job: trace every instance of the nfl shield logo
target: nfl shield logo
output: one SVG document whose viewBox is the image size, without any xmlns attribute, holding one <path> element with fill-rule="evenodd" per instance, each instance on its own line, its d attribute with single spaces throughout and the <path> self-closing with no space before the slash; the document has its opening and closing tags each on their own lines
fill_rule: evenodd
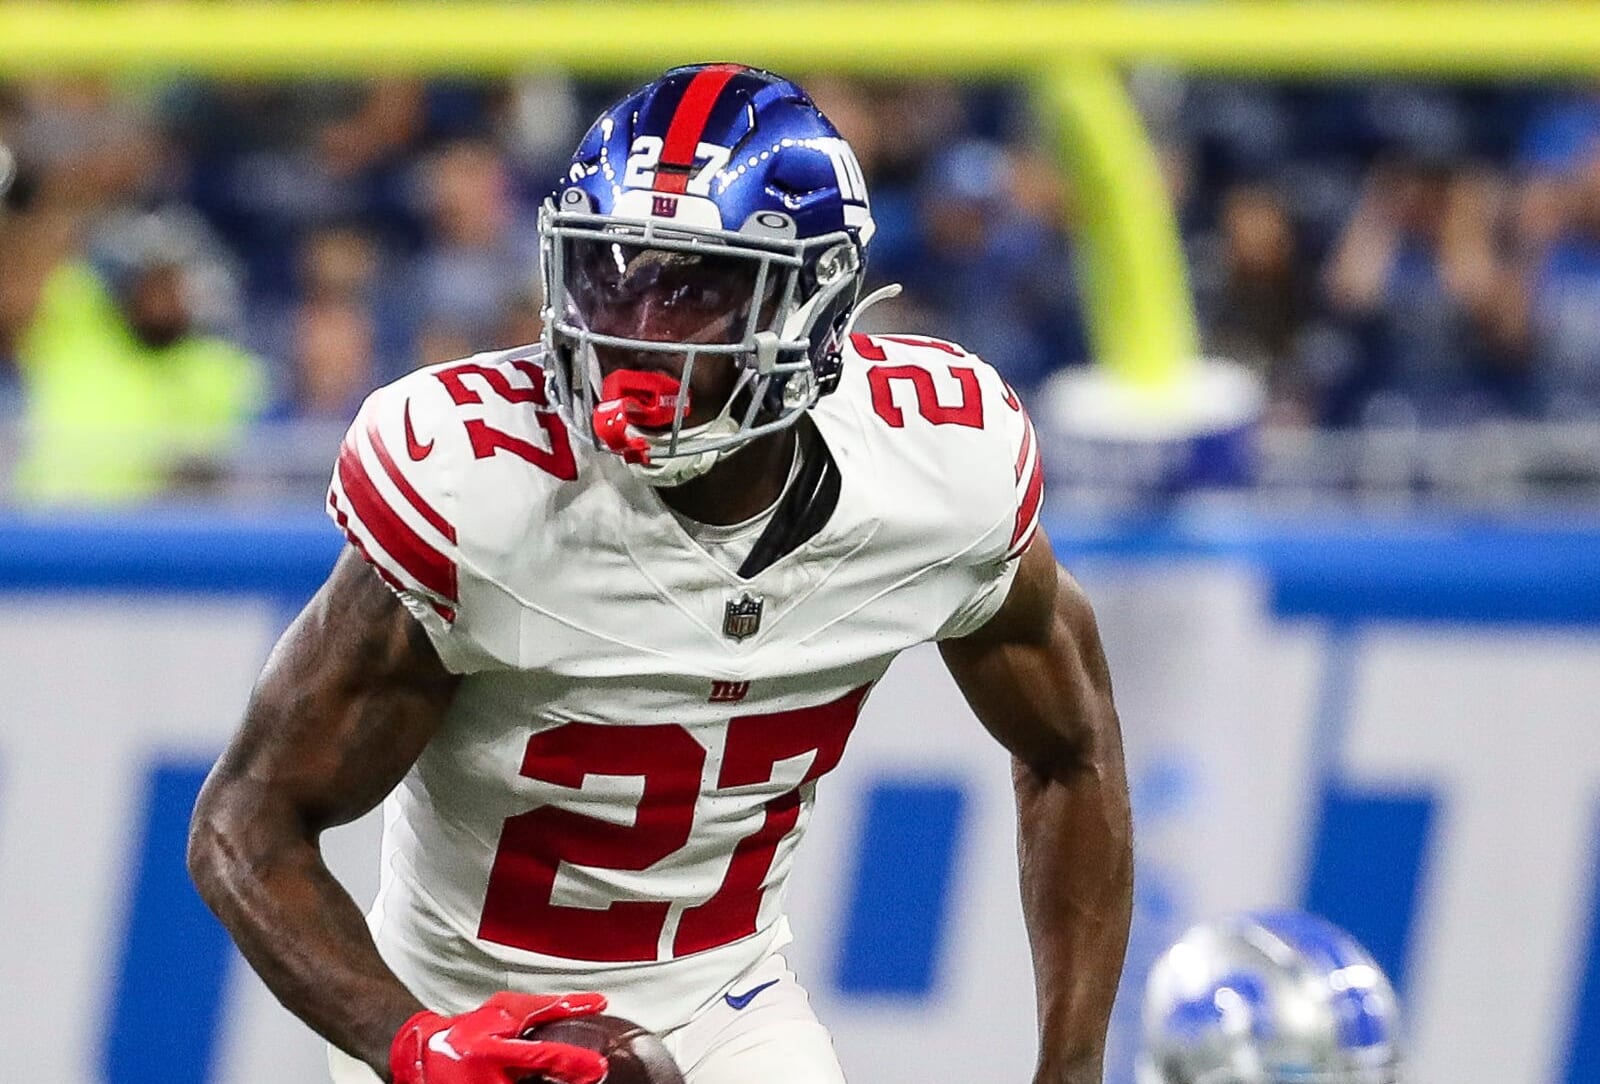
<svg viewBox="0 0 1600 1084">
<path fill-rule="evenodd" d="M 652 200 L 652 214 L 661 217 L 675 217 L 678 209 L 678 200 L 670 196 L 654 196 Z"/>
<path fill-rule="evenodd" d="M 760 625 L 764 604 L 764 598 L 753 596 L 746 592 L 735 600 L 730 600 L 726 603 L 723 630 L 724 635 L 736 641 L 741 641 L 757 632 Z"/>
</svg>

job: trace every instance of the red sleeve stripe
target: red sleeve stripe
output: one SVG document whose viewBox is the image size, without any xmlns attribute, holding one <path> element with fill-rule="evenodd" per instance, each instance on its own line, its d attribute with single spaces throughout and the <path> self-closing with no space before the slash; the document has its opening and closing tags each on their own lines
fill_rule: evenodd
<svg viewBox="0 0 1600 1084">
<path fill-rule="evenodd" d="M 453 526 L 446 521 L 441 514 L 422 497 L 401 472 L 384 443 L 375 420 L 369 420 L 365 430 L 383 468 L 395 486 L 416 511 L 432 526 L 452 544 L 456 543 L 457 539 Z"/>
<path fill-rule="evenodd" d="M 1039 521 L 1036 517 L 1031 526 L 1027 531 L 1021 542 L 1015 545 L 1008 551 L 1007 558 L 1009 560 L 1019 556 L 1026 551 L 1037 533 L 1039 528 Z"/>
<path fill-rule="evenodd" d="M 392 588 L 402 591 L 408 590 L 403 584 L 378 562 L 374 560 L 362 540 L 354 533 L 347 515 L 340 506 L 335 492 L 330 490 L 328 497 L 328 504 L 337 524 L 341 529 L 349 542 L 372 567 L 379 576 Z"/>
<path fill-rule="evenodd" d="M 378 575 L 394 590 L 413 595 L 415 594 L 372 557 L 364 543 L 354 532 L 334 493 L 330 491 L 328 498 L 328 503 L 336 521 L 350 543 L 373 568 Z M 456 615 L 454 609 L 443 605 L 431 598 L 426 598 L 427 604 L 447 622 L 453 623 Z"/>
<path fill-rule="evenodd" d="M 402 569 L 426 589 L 451 601 L 457 601 L 457 571 L 454 563 L 426 542 L 387 505 L 363 467 L 353 442 L 347 439 L 340 451 L 337 470 L 338 479 L 355 517 L 383 550 L 395 560 Z"/>
<path fill-rule="evenodd" d="M 1035 457 L 1033 472 L 1015 518 L 1013 535 L 1007 552 L 1015 554 L 1017 544 L 1025 535 L 1029 534 L 1029 526 L 1035 526 L 1043 492 L 1043 474 L 1042 463 L 1039 457 Z"/>
<path fill-rule="evenodd" d="M 1014 470 L 1015 478 L 1020 486 L 1022 482 L 1029 455 L 1033 448 L 1034 440 L 1034 431 L 1030 420 L 1024 411 L 1023 417 L 1024 427 L 1021 446 Z"/>
<path fill-rule="evenodd" d="M 718 97 L 734 75 L 745 70 L 741 65 L 722 64 L 705 67 L 691 79 L 675 110 L 664 140 L 654 186 L 659 191 L 686 191 L 687 173 L 692 170 L 698 146 Z"/>
</svg>

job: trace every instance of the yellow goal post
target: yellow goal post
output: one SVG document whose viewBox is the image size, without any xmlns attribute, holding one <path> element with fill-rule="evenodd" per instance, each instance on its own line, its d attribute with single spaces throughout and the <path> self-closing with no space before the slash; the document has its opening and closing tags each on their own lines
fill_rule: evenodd
<svg viewBox="0 0 1600 1084">
<path fill-rule="evenodd" d="M 1314 0 L 1128 0 L 543 0 L 525 3 L 419 2 L 415 0 L 311 0 L 223 3 L 211 0 L 35 2 L 0 3 L 0 78 L 81 73 L 287 77 L 392 73 L 500 75 L 549 67 L 590 76 L 641 76 L 677 63 L 731 59 L 797 74 L 824 72 L 888 76 L 1023 77 L 1031 83 L 1077 197 L 1076 233 L 1085 271 L 1081 285 L 1095 357 L 1111 377 L 1156 394 L 1178 385 L 1198 355 L 1198 339 L 1177 230 L 1151 146 L 1120 79 L 1120 66 L 1147 61 L 1203 72 L 1296 77 L 1386 73 L 1457 77 L 1588 76 L 1600 70 L 1600 4 L 1538 0 Z"/>
</svg>

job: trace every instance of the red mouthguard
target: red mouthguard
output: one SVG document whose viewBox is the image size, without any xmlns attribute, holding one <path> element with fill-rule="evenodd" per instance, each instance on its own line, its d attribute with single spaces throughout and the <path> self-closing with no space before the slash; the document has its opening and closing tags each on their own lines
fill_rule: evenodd
<svg viewBox="0 0 1600 1084">
<path fill-rule="evenodd" d="M 592 417 L 593 431 L 604 446 L 633 464 L 648 464 L 649 458 L 648 443 L 640 436 L 629 433 L 629 427 L 658 428 L 670 426 L 676 416 L 681 394 L 685 416 L 689 410 L 688 391 L 680 388 L 679 379 L 662 373 L 631 370 L 616 370 L 604 377 L 601 389 L 601 400 L 594 409 Z"/>
</svg>

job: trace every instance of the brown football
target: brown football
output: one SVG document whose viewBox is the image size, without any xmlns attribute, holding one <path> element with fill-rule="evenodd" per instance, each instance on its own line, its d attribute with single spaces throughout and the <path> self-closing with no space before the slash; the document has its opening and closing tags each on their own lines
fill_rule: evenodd
<svg viewBox="0 0 1600 1084">
<path fill-rule="evenodd" d="M 609 1069 L 603 1084 L 684 1084 L 684 1078 L 662 1041 L 656 1034 L 628 1020 L 611 1015 L 595 1014 L 562 1019 L 533 1027 L 523 1034 L 525 1038 L 566 1043 L 601 1053 L 608 1059 Z M 539 1084 L 543 1077 L 526 1078 L 523 1084 Z"/>
</svg>

